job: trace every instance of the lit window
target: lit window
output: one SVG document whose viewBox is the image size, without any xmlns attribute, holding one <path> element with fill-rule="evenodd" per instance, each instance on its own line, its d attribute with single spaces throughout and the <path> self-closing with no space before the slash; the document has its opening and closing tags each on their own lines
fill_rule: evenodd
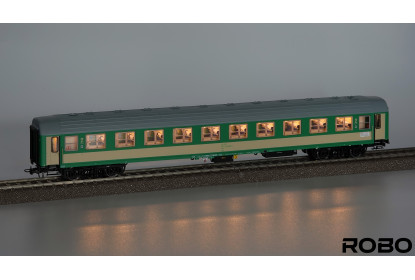
<svg viewBox="0 0 415 280">
<path fill-rule="evenodd" d="M 284 135 L 296 135 L 301 134 L 301 121 L 299 120 L 294 120 L 292 121 L 284 121 Z"/>
<path fill-rule="evenodd" d="M 315 133 L 322 133 L 327 132 L 327 119 L 325 118 L 321 119 L 311 119 L 310 122 L 310 133 L 314 134 Z"/>
<path fill-rule="evenodd" d="M 247 138 L 247 124 L 240 124 L 236 125 L 230 125 L 229 128 L 229 138 L 232 139 L 242 139 Z"/>
<path fill-rule="evenodd" d="M 173 142 L 176 143 L 187 143 L 192 142 L 192 128 L 175 128 L 173 131 Z"/>
<path fill-rule="evenodd" d="M 370 127 L 370 116 L 359 116 L 359 129 L 369 129 Z"/>
<path fill-rule="evenodd" d="M 65 151 L 77 151 L 78 149 L 78 136 L 65 136 Z"/>
<path fill-rule="evenodd" d="M 149 130 L 145 131 L 145 145 L 160 145 L 164 143 L 164 130 Z"/>
<path fill-rule="evenodd" d="M 86 135 L 86 149 L 105 149 L 106 145 L 106 143 L 105 134 L 92 134 L 90 135 Z"/>
<path fill-rule="evenodd" d="M 336 131 L 346 131 L 351 130 L 353 129 L 352 125 L 352 121 L 353 121 L 352 117 L 336 117 Z"/>
<path fill-rule="evenodd" d="M 51 149 L 52 153 L 57 153 L 58 151 L 58 137 L 52 137 L 51 145 Z"/>
<path fill-rule="evenodd" d="M 135 132 L 121 132 L 115 134 L 115 147 L 118 148 L 127 147 L 131 147 L 135 146 Z"/>
<path fill-rule="evenodd" d="M 210 126 L 208 127 L 202 127 L 202 141 L 216 141 L 220 140 L 220 127 L 218 126 Z"/>
<path fill-rule="evenodd" d="M 275 127 L 274 122 L 268 122 L 264 123 L 257 123 L 257 137 L 270 137 L 275 135 L 274 128 Z"/>
</svg>

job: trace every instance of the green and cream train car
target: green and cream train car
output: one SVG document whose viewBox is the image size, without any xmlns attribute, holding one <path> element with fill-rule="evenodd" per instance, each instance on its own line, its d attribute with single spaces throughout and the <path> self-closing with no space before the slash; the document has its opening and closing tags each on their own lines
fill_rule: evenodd
<svg viewBox="0 0 415 280">
<path fill-rule="evenodd" d="M 69 179 L 90 177 L 109 176 L 122 173 L 128 163 L 134 162 L 177 159 L 193 159 L 208 158 L 214 162 L 231 160 L 241 154 L 261 154 L 266 157 L 289 155 L 296 154 L 298 149 L 308 154 L 311 160 L 335 157 L 361 156 L 368 147 L 380 147 L 389 142 L 388 131 L 388 108 L 386 102 L 379 97 L 359 96 L 343 97 L 315 98 L 292 100 L 268 101 L 162 108 L 65 114 L 34 118 L 30 130 L 30 161 L 35 166 L 26 170 L 31 173 L 58 173 Z"/>
</svg>

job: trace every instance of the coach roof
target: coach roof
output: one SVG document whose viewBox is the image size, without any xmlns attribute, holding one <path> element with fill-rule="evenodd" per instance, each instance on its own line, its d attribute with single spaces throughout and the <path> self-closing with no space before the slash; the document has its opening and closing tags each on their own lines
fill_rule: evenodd
<svg viewBox="0 0 415 280">
<path fill-rule="evenodd" d="M 381 98 L 373 96 L 348 96 L 344 97 L 314 98 L 290 100 L 268 101 L 257 101 L 253 102 L 177 107 L 125 110 L 54 115 L 34 118 L 32 124 L 40 129 L 40 135 L 50 135 L 71 134 L 106 131 L 118 131 L 138 129 L 152 129 L 170 127 L 181 127 L 197 125 L 209 125 L 225 123 L 238 123 L 251 121 L 288 119 L 339 115 L 375 113 L 389 111 L 386 102 Z"/>
</svg>

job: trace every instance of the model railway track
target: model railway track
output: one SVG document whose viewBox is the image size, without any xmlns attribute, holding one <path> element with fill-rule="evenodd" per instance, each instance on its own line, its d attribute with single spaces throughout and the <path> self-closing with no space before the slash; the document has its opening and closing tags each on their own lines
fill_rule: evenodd
<svg viewBox="0 0 415 280">
<path fill-rule="evenodd" d="M 135 170 L 128 170 L 122 176 L 105 178 L 90 179 L 71 181 L 62 181 L 60 177 L 53 177 L 30 179 L 24 179 L 0 181 L 0 190 L 13 190 L 29 188 L 38 188 L 71 185 L 85 185 L 93 183 L 106 182 L 135 179 L 154 178 L 168 176 L 176 176 L 206 173 L 216 173 L 234 171 L 240 171 L 256 169 L 286 167 L 290 167 L 325 164 L 330 163 L 334 163 L 358 161 L 364 161 L 410 157 L 415 157 L 415 147 L 413 148 L 408 148 L 368 151 L 363 157 L 332 159 L 324 160 L 310 161 L 307 156 L 298 156 L 253 160 L 249 160 L 233 162 L 209 164 L 201 164 L 165 167 L 151 168 Z"/>
<path fill-rule="evenodd" d="M 10 180 L 0 181 L 0 189 L 5 189 L 17 187 L 17 188 L 21 188 L 26 187 L 24 186 L 31 187 L 37 185 L 50 184 L 48 183 L 60 182 L 61 178 L 57 176 L 53 177 L 37 178 L 24 179 L 22 179 Z"/>
</svg>

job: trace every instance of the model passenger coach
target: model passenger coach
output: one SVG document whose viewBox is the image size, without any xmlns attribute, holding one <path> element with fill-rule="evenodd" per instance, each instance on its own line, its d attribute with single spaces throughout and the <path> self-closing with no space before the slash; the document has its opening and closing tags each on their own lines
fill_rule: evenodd
<svg viewBox="0 0 415 280">
<path fill-rule="evenodd" d="M 312 160 L 336 157 L 360 156 L 370 147 L 383 146 L 389 142 L 388 131 L 388 108 L 386 102 L 379 97 L 357 96 L 317 98 L 260 102 L 234 103 L 215 105 L 207 105 L 103 112 L 66 114 L 34 118 L 30 127 L 30 160 L 35 166 L 25 170 L 32 174 L 57 173 L 68 179 L 108 176 L 116 175 L 124 171 L 126 164 L 133 162 L 190 158 L 188 159 L 210 158 L 213 162 L 230 161 L 239 154 L 261 153 L 265 157 L 296 154 L 298 149 L 307 153 Z"/>
</svg>

